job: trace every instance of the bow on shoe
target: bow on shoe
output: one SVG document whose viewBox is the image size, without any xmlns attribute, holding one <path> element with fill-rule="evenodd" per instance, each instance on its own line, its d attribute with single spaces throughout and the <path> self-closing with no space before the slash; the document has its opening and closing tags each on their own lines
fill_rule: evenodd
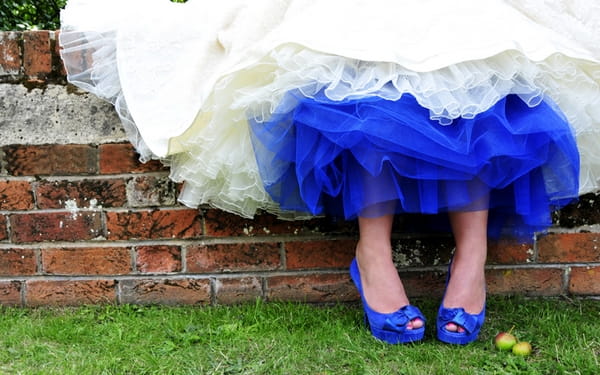
<svg viewBox="0 0 600 375">
<path fill-rule="evenodd" d="M 443 308 L 439 316 L 439 320 L 443 323 L 443 327 L 450 323 L 453 323 L 463 328 L 468 332 L 471 333 L 477 330 L 479 325 L 479 322 L 476 316 L 468 313 L 462 308 Z"/>
<path fill-rule="evenodd" d="M 385 323 L 382 329 L 386 331 L 403 333 L 407 328 L 408 323 L 413 320 L 418 319 L 424 320 L 420 311 L 415 307 L 411 305 L 408 305 L 404 307 L 391 314 L 386 318 Z"/>
</svg>

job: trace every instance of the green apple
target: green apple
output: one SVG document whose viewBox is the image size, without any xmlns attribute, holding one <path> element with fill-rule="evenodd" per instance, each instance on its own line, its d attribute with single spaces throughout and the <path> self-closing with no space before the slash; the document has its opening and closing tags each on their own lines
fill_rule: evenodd
<svg viewBox="0 0 600 375">
<path fill-rule="evenodd" d="M 494 342 L 496 347 L 501 350 L 508 351 L 512 349 L 517 342 L 517 340 L 515 336 L 510 333 L 504 332 L 499 332 L 495 337 Z"/>
<path fill-rule="evenodd" d="M 519 342 L 512 347 L 512 352 L 516 355 L 523 356 L 527 356 L 531 354 L 532 348 L 531 344 L 528 342 Z"/>
</svg>

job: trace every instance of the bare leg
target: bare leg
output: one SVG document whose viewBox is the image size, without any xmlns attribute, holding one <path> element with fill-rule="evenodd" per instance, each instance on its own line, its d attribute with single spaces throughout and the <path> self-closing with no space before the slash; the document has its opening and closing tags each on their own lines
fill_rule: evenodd
<svg viewBox="0 0 600 375">
<path fill-rule="evenodd" d="M 447 308 L 454 308 L 463 307 L 468 314 L 477 314 L 482 311 L 485 303 L 485 277 L 484 270 L 487 252 L 487 225 L 488 211 L 483 209 L 478 211 L 452 212 L 449 215 L 456 244 L 456 249 L 451 268 L 451 275 L 443 302 L 443 306 Z M 462 331 L 462 328 L 449 323 L 445 328 L 450 331 Z"/>
<path fill-rule="evenodd" d="M 368 304 L 373 310 L 382 313 L 391 313 L 409 304 L 405 291 L 397 271 L 393 263 L 390 238 L 393 220 L 393 215 L 386 215 L 381 217 L 371 218 L 358 217 L 360 238 L 356 251 L 356 256 L 360 271 L 364 294 Z M 419 328 L 423 326 L 423 321 L 416 319 L 407 328 Z"/>
</svg>

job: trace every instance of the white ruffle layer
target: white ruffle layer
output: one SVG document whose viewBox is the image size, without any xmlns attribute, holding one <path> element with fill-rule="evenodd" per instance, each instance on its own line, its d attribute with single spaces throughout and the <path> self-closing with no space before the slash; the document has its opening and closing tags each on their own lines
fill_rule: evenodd
<svg viewBox="0 0 600 375">
<path fill-rule="evenodd" d="M 581 155 L 581 193 L 597 189 L 600 176 L 600 105 L 600 65 L 581 61 L 574 61 L 562 55 L 555 55 L 542 62 L 531 62 L 519 53 L 511 51 L 483 60 L 460 63 L 434 72 L 417 73 L 404 69 L 396 64 L 363 62 L 289 46 L 274 51 L 269 57 L 242 74 L 251 76 L 259 72 L 269 78 L 239 86 L 239 74 L 223 81 L 193 126 L 183 135 L 172 139 L 187 151 L 183 156 L 173 156 L 172 177 L 195 189 L 189 193 L 184 190 L 180 198 L 185 204 L 194 205 L 209 202 L 199 192 L 213 191 L 217 179 L 225 184 L 218 188 L 219 197 L 230 196 L 230 177 L 216 178 L 218 171 L 238 172 L 237 179 L 247 181 L 246 188 L 234 190 L 251 196 L 250 201 L 259 202 L 256 198 L 263 194 L 262 181 L 252 168 L 253 154 L 247 127 L 247 116 L 260 120 L 269 118 L 273 113 L 293 110 L 294 103 L 285 102 L 285 107 L 281 107 L 283 96 L 290 90 L 299 89 L 306 97 L 312 97 L 321 92 L 334 101 L 360 97 L 377 96 L 392 100 L 406 93 L 415 96 L 420 104 L 430 110 L 431 118 L 445 125 L 450 120 L 461 116 L 469 118 L 488 109 L 507 94 L 517 94 L 533 107 L 545 99 L 554 102 L 570 121 L 577 136 Z M 250 217 L 258 207 L 280 214 L 267 198 L 263 207 L 260 202 L 247 212 L 245 207 L 232 207 L 228 204 L 227 210 Z M 227 109 L 213 103 L 232 102 Z M 219 159 L 218 155 L 227 156 L 225 164 Z M 246 172 L 246 178 L 239 178 Z"/>
<path fill-rule="evenodd" d="M 438 24 L 460 27 L 454 22 L 468 20 L 465 9 L 481 17 L 476 23 L 484 29 L 467 43 L 462 43 L 469 29 L 450 30 L 442 38 L 455 41 L 445 47 L 446 53 L 436 53 L 438 42 L 426 43 L 431 37 L 416 38 L 413 32 L 396 48 L 373 46 L 370 51 L 367 36 L 350 44 L 342 34 L 327 31 L 329 26 L 312 19 L 320 33 L 299 33 L 294 26 L 311 19 L 312 11 L 324 12 L 339 1 L 259 0 L 248 6 L 237 0 L 220 6 L 216 2 L 191 0 L 184 5 L 155 0 L 144 2 L 147 11 L 140 16 L 144 21 L 132 21 L 133 10 L 140 12 L 141 0 L 128 0 L 120 16 L 107 19 L 98 14 L 103 7 L 90 0 L 72 0 L 63 15 L 62 53 L 71 82 L 114 103 L 134 144 L 144 158 L 157 157 L 168 159 L 173 180 L 186 182 L 179 200 L 190 206 L 207 204 L 251 218 L 259 208 L 294 219 L 295 213 L 280 212 L 264 191 L 253 154 L 247 122 L 248 117 L 267 118 L 275 111 L 292 110 L 280 106 L 284 93 L 297 88 L 310 97 L 322 91 L 333 101 L 372 95 L 394 100 L 407 93 L 416 97 L 419 103 L 430 110 L 431 118 L 445 124 L 458 117 L 472 117 L 490 107 L 506 94 L 517 94 L 533 107 L 545 98 L 553 101 L 568 118 L 576 134 L 581 154 L 581 193 L 598 189 L 600 173 L 600 61 L 596 44 L 600 30 L 593 20 L 569 25 L 560 14 L 551 20 L 531 21 L 531 14 L 545 4 L 534 1 L 525 2 L 520 13 L 500 1 L 463 0 L 452 6 L 443 1 L 428 0 L 420 3 L 392 0 L 376 0 L 368 5 L 347 0 L 341 9 L 355 9 L 345 20 L 333 19 L 336 28 L 347 26 L 351 35 L 359 13 L 379 14 L 378 22 L 393 22 L 381 9 L 393 10 L 400 5 L 422 23 L 450 11 Z M 548 25 L 559 19 L 561 32 L 569 30 L 572 35 L 593 27 L 584 44 L 570 43 Z M 257 30 L 256 20 L 267 8 L 279 23 L 273 21 L 263 30 Z M 219 11 L 210 20 L 190 10 Z M 195 17 L 195 25 L 207 19 L 208 25 L 187 27 L 187 17 Z M 90 12 L 95 12 L 96 24 L 89 25 Z M 564 13 L 571 18 L 582 11 L 574 8 L 577 12 Z M 381 27 L 370 36 L 383 35 Z M 520 38 L 513 32 L 515 28 L 524 33 Z M 260 35 L 256 43 L 247 42 Z M 415 48 L 415 40 L 424 44 Z M 143 26 L 150 21 L 153 27 Z"/>
<path fill-rule="evenodd" d="M 121 120 L 128 137 L 141 156 L 141 161 L 146 161 L 152 158 L 152 152 L 143 139 L 129 111 L 121 86 L 121 77 L 117 68 L 116 49 L 116 30 L 102 32 L 90 31 L 83 32 L 77 31 L 72 32 L 66 31 L 60 33 L 61 55 L 68 74 L 68 80 L 75 85 L 113 104 Z"/>
</svg>

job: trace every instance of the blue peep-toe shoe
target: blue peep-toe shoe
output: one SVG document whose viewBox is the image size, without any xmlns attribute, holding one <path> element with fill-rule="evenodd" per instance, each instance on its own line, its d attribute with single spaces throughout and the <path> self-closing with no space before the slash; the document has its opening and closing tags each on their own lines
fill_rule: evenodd
<svg viewBox="0 0 600 375">
<path fill-rule="evenodd" d="M 442 302 L 439 308 L 436 322 L 437 336 L 440 341 L 450 344 L 466 345 L 476 340 L 483 325 L 485 318 L 485 313 L 486 309 L 485 302 L 482 311 L 478 314 L 469 314 L 462 308 L 444 308 L 442 298 Z M 449 331 L 445 328 L 450 322 L 464 329 L 464 332 L 455 332 Z M 450 279 L 450 263 L 446 280 L 446 288 Z"/>
<path fill-rule="evenodd" d="M 363 293 L 359 269 L 355 258 L 350 265 L 350 275 L 360 295 L 365 315 L 365 321 L 373 336 L 378 339 L 391 344 L 406 343 L 418 341 L 423 338 L 425 330 L 424 326 L 417 329 L 408 329 L 407 326 L 409 322 L 415 319 L 421 319 L 425 324 L 425 319 L 422 313 L 417 307 L 410 305 L 405 306 L 394 312 L 386 314 L 377 312 L 371 309 L 367 303 Z"/>
</svg>

